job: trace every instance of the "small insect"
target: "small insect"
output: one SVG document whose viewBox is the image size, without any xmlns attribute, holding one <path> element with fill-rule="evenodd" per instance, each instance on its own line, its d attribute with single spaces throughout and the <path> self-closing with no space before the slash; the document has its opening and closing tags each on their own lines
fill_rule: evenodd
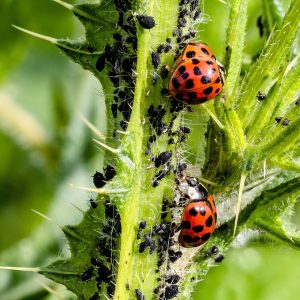
<svg viewBox="0 0 300 300">
<path fill-rule="evenodd" d="M 105 65 L 105 63 L 106 57 L 104 52 L 97 60 L 96 63 L 96 69 L 100 72 L 104 69 Z"/>
<path fill-rule="evenodd" d="M 138 15 L 136 16 L 138 21 L 142 28 L 143 27 L 145 29 L 150 29 L 154 27 L 155 25 L 155 21 L 153 17 L 151 16 L 142 15 Z"/>
<path fill-rule="evenodd" d="M 151 57 L 153 66 L 155 67 L 153 68 L 158 68 L 158 67 L 160 64 L 160 56 L 158 52 L 152 52 Z"/>
<path fill-rule="evenodd" d="M 266 96 L 267 95 L 262 92 L 260 90 L 256 96 L 256 98 L 260 101 L 261 101 L 265 100 Z"/>
<path fill-rule="evenodd" d="M 82 275 L 82 281 L 87 281 L 91 279 L 93 275 L 94 268 L 92 266 L 86 270 Z"/>
<path fill-rule="evenodd" d="M 205 188 L 201 184 L 197 183 L 197 185 L 190 188 L 190 189 L 195 189 L 195 192 L 190 192 L 189 195 L 191 201 L 185 208 L 183 213 L 180 228 L 180 233 L 178 239 L 180 245 L 187 248 L 191 247 L 195 247 L 199 246 L 203 244 L 209 239 L 213 232 L 215 228 L 217 220 L 217 216 L 215 204 L 212 196 L 208 194 Z"/>
<path fill-rule="evenodd" d="M 106 183 L 105 178 L 103 174 L 97 171 L 96 171 L 94 175 L 92 176 L 93 178 L 93 182 L 96 188 L 100 188 L 104 186 Z"/>
<path fill-rule="evenodd" d="M 141 291 L 139 289 L 135 289 L 135 292 L 137 300 L 144 300 L 145 298 Z"/>
<path fill-rule="evenodd" d="M 183 50 L 183 51 L 176 61 L 174 66 L 172 75 L 170 79 L 168 89 L 170 94 L 176 99 L 185 103 L 192 104 L 199 104 L 211 99 L 212 99 L 221 93 L 224 83 L 224 75 L 223 73 L 224 69 L 222 65 L 218 63 L 214 55 L 211 50 L 206 44 L 194 42 L 189 42 Z"/>
</svg>

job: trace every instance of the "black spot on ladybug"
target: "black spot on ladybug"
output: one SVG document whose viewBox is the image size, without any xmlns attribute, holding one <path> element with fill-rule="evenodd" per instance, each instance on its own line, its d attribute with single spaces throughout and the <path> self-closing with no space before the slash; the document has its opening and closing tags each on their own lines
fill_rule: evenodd
<svg viewBox="0 0 300 300">
<path fill-rule="evenodd" d="M 104 186 L 106 182 L 105 179 L 104 175 L 101 173 L 97 171 L 96 171 L 94 175 L 93 176 L 93 182 L 96 188 L 100 188 Z"/>
<path fill-rule="evenodd" d="M 200 237 L 196 236 L 192 239 L 193 244 L 194 243 L 198 243 L 201 239 Z"/>
<path fill-rule="evenodd" d="M 191 229 L 191 223 L 190 222 L 185 220 L 186 221 L 182 221 L 181 225 L 181 229 Z"/>
<path fill-rule="evenodd" d="M 205 75 L 203 75 L 201 79 L 201 81 L 203 84 L 207 84 L 211 82 L 211 78 L 209 76 Z"/>
<path fill-rule="evenodd" d="M 217 222 L 217 214 L 215 212 L 214 216 L 214 220 L 216 224 Z"/>
<path fill-rule="evenodd" d="M 218 94 L 220 90 L 218 87 L 215 91 L 215 94 Z"/>
<path fill-rule="evenodd" d="M 198 64 L 200 61 L 198 59 L 194 58 L 192 60 L 193 65 L 194 64 Z"/>
<path fill-rule="evenodd" d="M 181 86 L 180 85 L 179 81 L 175 78 L 173 78 L 172 81 L 173 86 L 176 90 L 177 89 Z"/>
<path fill-rule="evenodd" d="M 158 68 L 158 67 L 160 63 L 160 57 L 159 53 L 155 52 L 152 52 L 151 56 L 152 60 L 152 65 L 153 63 L 154 68 Z"/>
<path fill-rule="evenodd" d="M 219 262 L 218 263 L 222 261 L 223 261 L 224 257 L 225 259 L 224 255 L 220 254 L 215 258 L 215 262 Z"/>
<path fill-rule="evenodd" d="M 81 281 L 87 281 L 91 279 L 93 275 L 94 268 L 91 266 L 90 268 L 85 271 L 82 275 L 81 279 L 83 280 Z"/>
<path fill-rule="evenodd" d="M 196 225 L 198 226 L 194 226 L 192 229 L 195 233 L 199 233 L 203 231 L 204 227 L 200 225 Z"/>
<path fill-rule="evenodd" d="M 212 65 L 214 63 L 210 60 L 208 60 L 205 62 L 209 65 Z"/>
<path fill-rule="evenodd" d="M 189 73 L 187 72 L 186 72 L 182 74 L 181 77 L 181 78 L 185 80 L 186 79 L 189 77 Z"/>
<path fill-rule="evenodd" d="M 203 97 L 199 99 L 198 98 L 198 103 L 203 103 L 207 101 L 208 100 L 207 97 Z"/>
<path fill-rule="evenodd" d="M 195 57 L 196 54 L 195 51 L 188 51 L 186 54 L 186 55 L 188 58 L 192 58 Z"/>
<path fill-rule="evenodd" d="M 137 17 L 138 21 L 141 26 L 142 27 L 146 29 L 150 29 L 154 27 L 155 25 L 155 21 L 153 17 L 151 16 L 139 15 L 135 16 Z"/>
<path fill-rule="evenodd" d="M 184 66 L 180 66 L 178 69 L 178 71 L 181 75 L 182 74 L 186 71 L 186 67 Z"/>
<path fill-rule="evenodd" d="M 104 69 L 105 65 L 105 61 L 106 57 L 105 58 L 105 53 L 104 53 L 97 59 L 96 64 L 96 69 L 100 72 Z"/>
<path fill-rule="evenodd" d="M 204 234 L 201 238 L 203 240 L 201 241 L 206 241 L 210 238 L 211 234 L 209 233 Z"/>
<path fill-rule="evenodd" d="M 204 89 L 203 93 L 206 95 L 208 95 L 213 91 L 213 87 L 207 87 L 209 88 Z"/>
<path fill-rule="evenodd" d="M 187 94 L 190 100 L 196 100 L 197 96 L 198 95 L 194 92 L 188 92 Z"/>
<path fill-rule="evenodd" d="M 206 55 L 209 55 L 210 54 L 207 50 L 206 48 L 201 48 L 202 52 Z"/>
<path fill-rule="evenodd" d="M 221 80 L 219 76 L 215 81 L 214 83 L 220 83 Z"/>
<path fill-rule="evenodd" d="M 189 215 L 194 216 L 195 216 L 199 213 L 198 212 L 194 207 L 189 210 Z"/>
<path fill-rule="evenodd" d="M 135 292 L 137 300 L 145 300 L 145 298 L 141 291 L 139 289 L 135 289 Z"/>
<path fill-rule="evenodd" d="M 179 292 L 179 290 L 178 285 L 172 284 L 171 285 L 166 287 L 164 293 L 164 298 L 162 299 L 171 299 L 175 297 L 176 297 Z"/>
<path fill-rule="evenodd" d="M 185 88 L 187 89 L 191 89 L 195 86 L 194 85 L 193 79 L 188 79 L 185 84 Z"/>
<path fill-rule="evenodd" d="M 196 65 L 193 69 L 194 75 L 199 76 L 197 75 L 201 75 L 201 71 L 199 67 L 197 66 Z"/>
<path fill-rule="evenodd" d="M 206 221 L 205 224 L 207 227 L 211 227 L 213 222 L 213 220 L 212 216 L 209 216 Z"/>
<path fill-rule="evenodd" d="M 191 243 L 192 241 L 192 237 L 189 235 L 183 235 L 182 238 L 183 241 L 187 243 Z"/>
</svg>

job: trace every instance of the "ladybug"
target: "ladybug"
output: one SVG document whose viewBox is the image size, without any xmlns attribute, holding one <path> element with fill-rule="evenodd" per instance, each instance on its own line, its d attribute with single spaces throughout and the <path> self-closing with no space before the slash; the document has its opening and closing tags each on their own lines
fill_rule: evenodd
<svg viewBox="0 0 300 300">
<path fill-rule="evenodd" d="M 201 184 L 196 184 L 198 185 L 192 188 L 195 191 L 189 191 L 189 196 L 191 200 L 189 204 L 185 208 L 183 212 L 180 227 L 179 225 L 180 233 L 178 239 L 180 245 L 187 248 L 200 246 L 206 242 L 210 237 L 212 235 L 216 225 L 217 220 L 217 216 L 215 204 L 213 198 Z"/>
<path fill-rule="evenodd" d="M 168 88 L 169 92 L 175 99 L 188 104 L 200 104 L 215 97 L 221 93 L 224 83 L 224 68 L 217 60 L 210 48 L 204 43 L 191 42 L 187 44 L 182 53 L 177 59 L 174 66 L 172 75 L 170 79 Z"/>
</svg>

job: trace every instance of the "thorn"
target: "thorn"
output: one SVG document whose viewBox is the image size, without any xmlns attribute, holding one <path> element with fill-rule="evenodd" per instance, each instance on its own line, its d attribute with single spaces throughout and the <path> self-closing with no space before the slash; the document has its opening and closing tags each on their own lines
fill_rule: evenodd
<svg viewBox="0 0 300 300">
<path fill-rule="evenodd" d="M 22 31 L 23 32 L 38 38 L 48 41 L 53 44 L 58 45 L 59 45 L 59 43 L 58 39 L 51 37 L 40 34 L 26 29 L 20 27 L 13 24 L 11 25 L 18 30 Z"/>
<path fill-rule="evenodd" d="M 7 266 L 0 266 L 0 270 L 12 270 L 17 271 L 28 272 L 32 272 L 37 273 L 41 271 L 41 269 L 39 268 L 22 267 L 17 267 Z"/>
<path fill-rule="evenodd" d="M 97 23 L 100 24 L 101 24 L 101 21 L 97 18 L 79 9 L 75 6 L 73 5 L 60 0 L 52 0 L 55 2 L 66 8 L 71 11 L 75 14 L 76 14 L 87 19 Z"/>
<path fill-rule="evenodd" d="M 234 237 L 236 233 L 237 226 L 239 214 L 242 200 L 243 191 L 247 174 L 243 173 L 242 173 L 240 181 L 239 191 L 237 203 L 236 209 L 236 213 L 234 225 L 233 236 Z"/>
<path fill-rule="evenodd" d="M 92 188 L 79 186 L 73 185 L 75 184 L 70 184 L 70 186 L 78 189 L 87 191 L 92 192 L 96 192 L 96 193 L 105 195 L 110 194 L 119 194 L 126 193 L 130 190 L 128 189 L 121 188 L 119 189 L 102 189 Z"/>
<path fill-rule="evenodd" d="M 215 122 L 219 127 L 220 129 L 224 130 L 225 128 L 225 127 L 213 112 L 204 104 L 202 104 L 202 106 Z"/>
<path fill-rule="evenodd" d="M 55 223 L 55 221 L 51 218 L 33 209 L 32 210 L 32 211 L 45 219 L 51 222 Z"/>
<path fill-rule="evenodd" d="M 84 215 L 85 212 L 79 207 L 76 205 L 72 203 L 71 205 Z"/>
<path fill-rule="evenodd" d="M 34 32 L 20 27 L 12 24 L 13 27 L 21 31 L 30 35 L 47 41 L 57 46 L 58 47 L 74 52 L 89 55 L 99 55 L 103 53 L 101 52 L 90 52 L 76 49 L 72 47 L 67 45 L 66 43 L 62 43 L 62 40 L 61 40 L 51 37 Z"/>
<path fill-rule="evenodd" d="M 115 154 L 119 154 L 120 152 L 120 150 L 119 149 L 115 149 L 95 139 L 92 140 L 94 141 L 101 146 L 106 149 Z"/>
<path fill-rule="evenodd" d="M 105 136 L 91 123 L 79 112 L 78 113 L 80 117 L 87 126 L 87 127 L 91 129 L 93 133 L 94 133 L 100 138 L 105 139 Z M 54 1 L 56 0 L 52 0 Z"/>
<path fill-rule="evenodd" d="M 116 132 L 117 132 L 124 135 L 129 135 L 129 132 L 128 131 L 124 131 L 116 130 Z"/>
<path fill-rule="evenodd" d="M 217 186 L 219 185 L 215 182 L 213 182 L 202 177 L 198 177 L 199 180 L 212 186 Z"/>
<path fill-rule="evenodd" d="M 266 177 L 266 172 L 267 168 L 266 161 L 265 159 L 263 162 L 263 175 L 265 179 Z"/>
</svg>

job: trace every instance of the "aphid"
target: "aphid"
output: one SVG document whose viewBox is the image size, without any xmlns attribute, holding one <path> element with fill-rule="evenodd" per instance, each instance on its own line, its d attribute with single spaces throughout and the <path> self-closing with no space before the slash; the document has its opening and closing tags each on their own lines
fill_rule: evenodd
<svg viewBox="0 0 300 300">
<path fill-rule="evenodd" d="M 96 65 L 96 69 L 100 72 L 104 69 L 105 65 L 105 63 L 106 57 L 104 52 L 103 55 L 102 53 L 98 59 L 97 58 Z"/>
<path fill-rule="evenodd" d="M 267 95 L 262 92 L 260 90 L 256 96 L 256 98 L 260 101 L 261 101 L 265 100 L 266 96 Z"/>
<path fill-rule="evenodd" d="M 170 276 L 166 278 L 166 282 L 174 284 L 178 283 L 180 279 L 180 276 L 177 274 L 173 274 L 175 275 L 170 275 Z"/>
<path fill-rule="evenodd" d="M 259 33 L 260 37 L 263 37 L 264 33 L 264 26 L 262 18 L 262 16 L 260 15 L 257 20 L 257 23 L 256 23 L 259 29 Z"/>
<path fill-rule="evenodd" d="M 97 171 L 96 171 L 94 175 L 92 176 L 93 178 L 93 182 L 96 188 L 100 188 L 104 186 L 106 183 L 105 178 L 103 174 Z"/>
<path fill-rule="evenodd" d="M 170 70 L 168 66 L 166 65 L 164 65 L 161 69 L 161 77 L 162 79 L 166 79 L 168 75 Z"/>
<path fill-rule="evenodd" d="M 214 245 L 215 246 L 213 246 L 209 249 L 208 250 L 206 253 L 206 257 L 209 257 L 214 255 L 218 253 L 219 252 L 219 248 L 218 247 Z"/>
<path fill-rule="evenodd" d="M 151 56 L 152 62 L 153 65 L 155 69 L 159 67 L 158 66 L 160 65 L 160 56 L 158 52 L 152 52 Z"/>
<path fill-rule="evenodd" d="M 189 190 L 189 196 L 192 200 L 185 208 L 182 217 L 181 224 L 179 228 L 181 229 L 178 239 L 181 246 L 189 248 L 190 247 L 196 247 L 201 245 L 207 241 L 212 234 L 215 228 L 217 220 L 217 216 L 215 204 L 212 196 L 208 194 L 205 188 L 201 184 L 197 184 L 197 186 L 192 186 Z"/>
<path fill-rule="evenodd" d="M 81 279 L 83 280 L 81 281 L 87 281 L 91 279 L 93 275 L 94 268 L 92 266 L 86 270 L 82 275 Z"/>
<path fill-rule="evenodd" d="M 165 49 L 166 45 L 164 44 L 160 44 L 162 45 L 159 45 L 157 49 L 157 53 L 161 54 Z"/>
<path fill-rule="evenodd" d="M 300 103 L 300 98 L 298 98 L 295 103 L 295 105 L 299 105 Z"/>
<path fill-rule="evenodd" d="M 171 249 L 168 251 L 169 259 L 172 263 L 173 262 L 177 261 L 182 255 L 182 252 L 180 251 L 175 251 Z"/>
<path fill-rule="evenodd" d="M 106 165 L 108 166 L 105 169 L 105 174 L 104 174 L 106 181 L 113 179 L 113 178 L 116 174 L 116 171 L 114 167 L 110 165 Z"/>
<path fill-rule="evenodd" d="M 159 157 L 156 157 L 155 162 L 155 167 L 159 167 L 159 166 L 164 164 L 168 162 L 171 158 L 172 157 L 172 153 L 170 151 L 166 151 L 161 153 L 157 156 Z"/>
<path fill-rule="evenodd" d="M 196 20 L 197 20 L 197 19 L 201 14 L 202 13 L 201 9 L 198 8 L 195 12 L 194 15 L 193 19 Z"/>
<path fill-rule="evenodd" d="M 95 199 L 91 199 L 89 200 L 90 204 L 90 207 L 94 209 L 97 208 L 98 205 L 97 204 L 94 200 Z"/>
<path fill-rule="evenodd" d="M 223 261 L 224 257 L 224 255 L 220 254 L 215 258 L 215 262 L 219 263 L 219 262 Z"/>
<path fill-rule="evenodd" d="M 150 29 L 154 27 L 155 25 L 155 21 L 153 17 L 151 16 L 139 15 L 135 16 L 137 17 L 138 21 L 142 28 L 143 27 L 145 29 Z"/>
<path fill-rule="evenodd" d="M 179 290 L 178 285 L 172 284 L 171 285 L 166 287 L 164 293 L 164 299 L 171 299 L 175 297 L 176 297 L 179 292 Z"/>
<path fill-rule="evenodd" d="M 145 300 L 145 298 L 141 291 L 139 289 L 135 289 L 135 292 L 137 300 Z"/>
<path fill-rule="evenodd" d="M 190 104 L 197 104 L 202 103 L 217 96 L 222 90 L 224 82 L 223 75 L 223 67 L 216 61 L 215 57 L 209 47 L 202 43 L 191 42 L 187 44 L 182 53 L 176 61 L 174 66 L 174 70 L 170 79 L 168 89 L 170 94 L 177 100 Z"/>
<path fill-rule="evenodd" d="M 168 53 L 172 48 L 173 47 L 169 44 L 167 44 L 164 50 L 165 53 Z"/>
<path fill-rule="evenodd" d="M 141 229 L 145 229 L 147 225 L 146 221 L 144 220 L 139 223 L 139 228 Z"/>
<path fill-rule="evenodd" d="M 185 27 L 187 23 L 186 19 L 183 17 L 181 18 L 179 18 L 178 21 L 178 27 L 180 28 L 181 27 Z"/>
</svg>

